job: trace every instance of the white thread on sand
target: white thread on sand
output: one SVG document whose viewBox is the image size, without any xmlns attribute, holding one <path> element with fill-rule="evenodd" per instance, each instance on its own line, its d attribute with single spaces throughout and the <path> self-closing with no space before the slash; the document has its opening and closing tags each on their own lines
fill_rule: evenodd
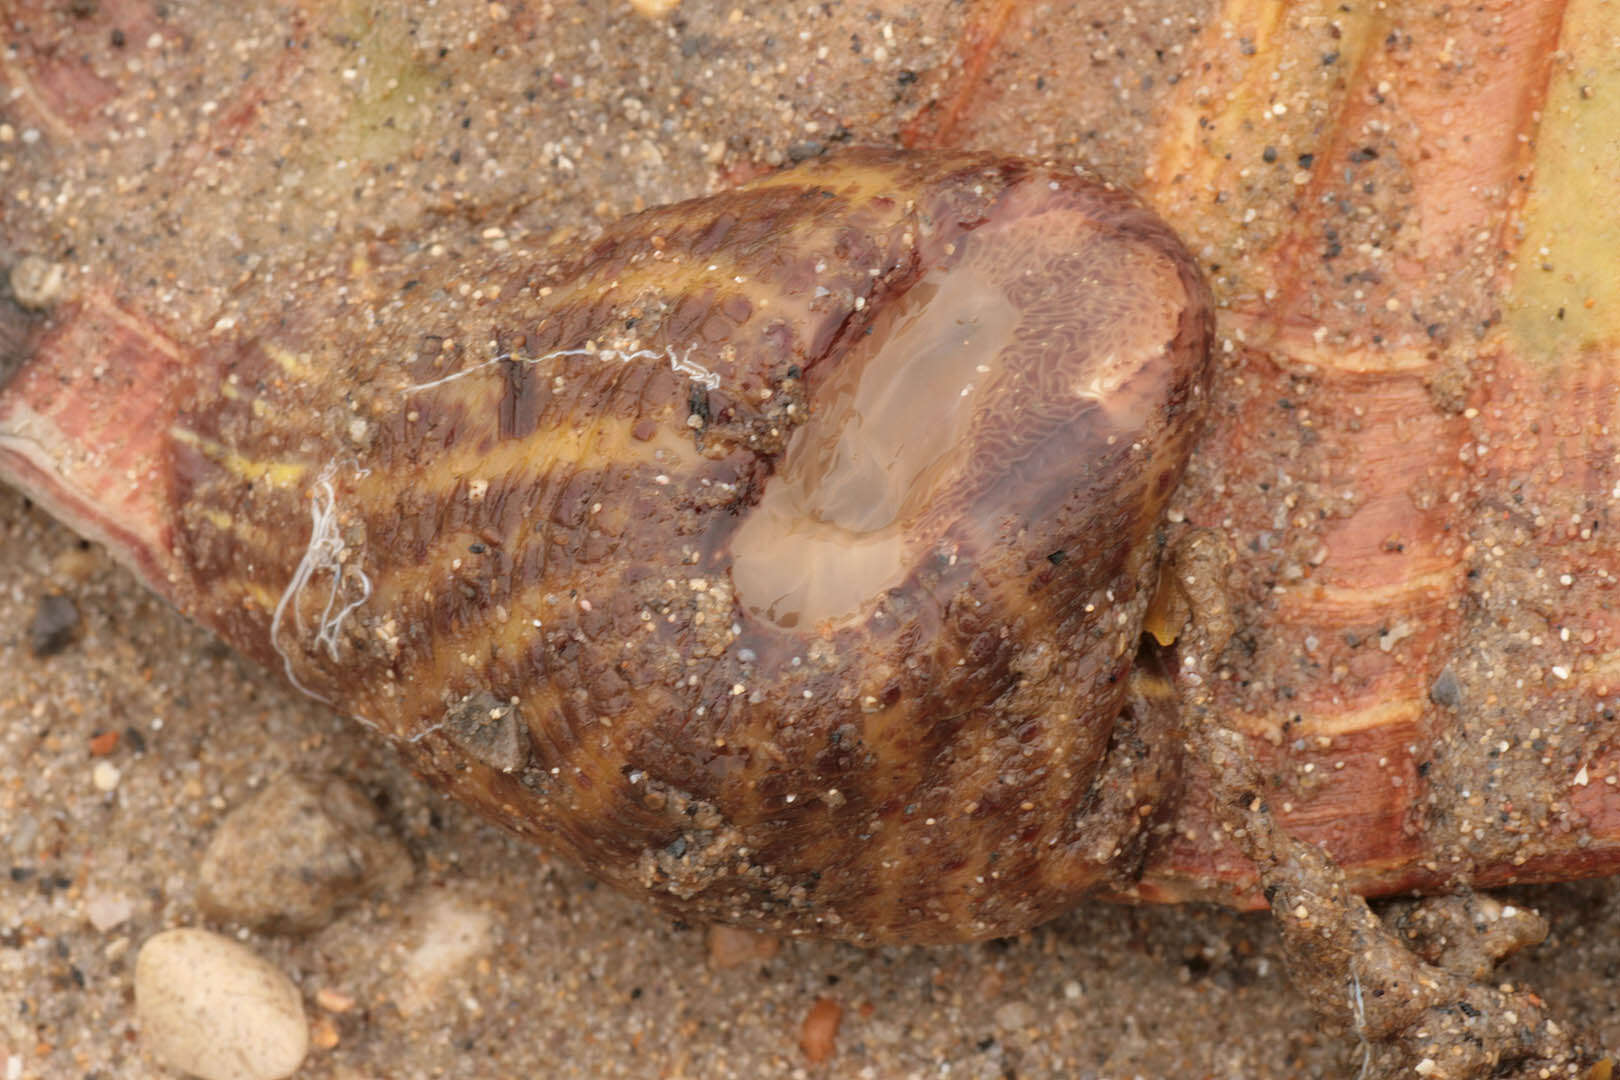
<svg viewBox="0 0 1620 1080">
<path fill-rule="evenodd" d="M 314 647 L 325 647 L 332 661 L 338 659 L 339 636 L 346 619 L 370 598 L 373 588 L 370 578 L 361 567 L 345 565 L 349 550 L 339 530 L 337 499 L 333 481 L 338 466 L 329 463 L 322 469 L 310 493 L 311 533 L 305 552 L 275 609 L 270 629 L 270 643 L 283 660 L 285 673 L 292 684 L 307 695 L 330 704 L 330 699 L 304 685 L 294 672 L 290 653 L 281 647 L 279 638 L 288 607 L 292 608 L 295 631 L 301 639 L 306 632 L 303 615 L 298 606 L 300 598 L 314 576 L 324 571 L 330 575 L 327 598 L 314 632 Z M 361 595 L 355 600 L 343 601 L 350 580 L 358 581 Z M 356 469 L 357 478 L 368 475 L 370 470 Z"/>
<path fill-rule="evenodd" d="M 720 384 L 720 376 L 690 357 L 696 346 L 688 346 L 683 353 L 678 354 L 673 346 L 666 346 L 663 350 L 639 349 L 632 351 L 608 348 L 579 348 L 559 350 L 535 357 L 516 356 L 506 353 L 442 378 L 407 388 L 407 394 L 435 388 L 488 368 L 503 361 L 511 361 L 534 365 L 555 359 L 588 356 L 617 360 L 626 364 L 640 360 L 667 360 L 673 372 L 687 376 L 707 390 L 716 390 Z"/>
</svg>

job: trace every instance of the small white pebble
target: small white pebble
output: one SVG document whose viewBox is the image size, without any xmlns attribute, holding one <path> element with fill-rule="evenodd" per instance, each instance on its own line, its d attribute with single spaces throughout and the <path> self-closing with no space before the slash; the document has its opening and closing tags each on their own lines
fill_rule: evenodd
<svg viewBox="0 0 1620 1080">
<path fill-rule="evenodd" d="M 308 1050 L 308 1032 L 299 990 L 280 970 L 245 947 L 220 935 L 192 927 L 164 931 L 146 940 L 137 957 L 134 984 L 137 1017 L 142 1044 L 163 1064 L 207 1080 L 280 1080 L 298 1069 Z"/>
<path fill-rule="evenodd" d="M 1017 1032 L 1031 1026 L 1035 1020 L 1034 1010 L 1026 1003 L 1019 1001 L 1013 1001 L 1002 1005 L 995 1010 L 993 1018 L 997 1026 L 1006 1032 Z"/>
<path fill-rule="evenodd" d="M 20 259 L 9 271 L 9 280 L 14 298 L 21 306 L 34 310 L 45 310 L 61 299 L 66 290 L 66 269 L 59 263 L 55 263 L 35 255 L 27 255 Z"/>
<path fill-rule="evenodd" d="M 109 762 L 101 761 L 94 766 L 92 773 L 92 781 L 97 790 L 104 792 L 111 792 L 117 788 L 121 779 L 121 771 Z"/>
<path fill-rule="evenodd" d="M 416 906 L 412 919 L 415 940 L 404 957 L 393 995 L 395 1003 L 406 1017 L 441 1015 L 453 1001 L 454 978 L 492 953 L 498 947 L 494 917 L 470 898 L 442 894 L 426 898 Z"/>
<path fill-rule="evenodd" d="M 87 891 L 84 904 L 85 915 L 94 929 L 99 932 L 105 933 L 128 921 L 134 915 L 134 904 L 130 897 L 121 893 L 106 891 L 93 887 Z"/>
</svg>

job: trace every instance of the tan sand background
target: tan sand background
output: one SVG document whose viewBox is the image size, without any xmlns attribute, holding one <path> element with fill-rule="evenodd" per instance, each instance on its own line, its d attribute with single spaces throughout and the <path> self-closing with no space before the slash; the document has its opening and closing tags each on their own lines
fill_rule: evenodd
<svg viewBox="0 0 1620 1080">
<path fill-rule="evenodd" d="M 679 926 L 488 828 L 414 781 L 382 746 L 181 620 L 119 568 L 10 492 L 0 491 L 0 1076 L 105 1079 L 164 1075 L 140 1051 L 132 1012 L 132 961 L 142 939 L 165 927 L 196 924 L 196 864 L 223 814 L 290 768 L 338 773 L 368 792 L 413 851 L 418 875 L 403 896 L 363 905 L 306 939 L 241 935 L 299 983 L 325 1046 L 312 1051 L 300 1076 L 320 1078 L 611 1076 L 644 1077 L 1270 1077 L 1355 1075 L 1354 1040 L 1321 1028 L 1293 998 L 1266 919 L 1207 909 L 1084 908 L 1017 939 L 955 948 L 878 951 L 789 941 L 770 957 L 719 969 L 703 928 Z M 688 1 L 655 18 L 620 4 L 443 4 L 408 31 L 384 18 L 395 47 L 462 50 L 457 79 L 432 89 L 424 139 L 466 151 L 413 166 L 450 177 L 432 212 L 479 229 L 490 221 L 591 226 L 642 206 L 712 190 L 728 176 L 844 141 L 890 141 L 927 96 L 954 50 L 964 8 L 955 2 L 740 4 Z M 984 144 L 1011 151 L 1077 157 L 1129 182 L 1141 172 L 1152 111 L 1177 54 L 1208 14 L 1203 4 L 1075 5 L 1031 4 L 1015 40 L 1039 81 L 1006 86 L 981 120 Z M 1556 1010 L 1620 1046 L 1620 881 L 1515 891 L 1553 921 L 1551 940 L 1503 970 L 1502 979 L 1532 985 Z M 171 3 L 164 21 L 219 57 L 181 97 L 201 101 L 242 75 L 241 44 L 292 16 L 279 8 L 240 14 Z M 83 617 L 77 640 L 56 657 L 33 658 L 26 633 L 41 595 L 66 594 Z M 831 1061 L 812 1067 L 797 1045 L 801 1022 L 819 998 L 836 1000 L 844 1014 Z M 324 37 L 312 63 L 342 66 L 345 51 L 391 48 L 385 34 L 368 42 Z M 337 1014 L 313 1004 L 323 987 L 354 998 L 355 1008 Z M 424 939 L 444 946 L 439 967 L 420 966 Z M 119 732 L 111 753 L 93 756 L 92 738 Z M 152 105 L 153 140 L 163 135 L 163 109 Z M 125 43 L 120 62 L 148 47 L 145 39 Z M 348 6 L 356 28 L 369 25 L 362 6 Z M 101 19 L 140 5 L 107 4 Z"/>
</svg>

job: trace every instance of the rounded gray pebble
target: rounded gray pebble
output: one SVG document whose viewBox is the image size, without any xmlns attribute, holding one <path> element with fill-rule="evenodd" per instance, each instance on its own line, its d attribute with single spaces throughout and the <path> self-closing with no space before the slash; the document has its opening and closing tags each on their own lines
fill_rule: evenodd
<svg viewBox="0 0 1620 1080">
<path fill-rule="evenodd" d="M 359 790 L 338 777 L 285 774 L 229 813 L 208 846 L 199 871 L 198 905 L 208 918 L 277 933 L 308 933 L 328 925 L 342 909 L 372 894 L 398 891 L 411 880 L 415 868 L 407 849 L 387 829 L 377 811 Z"/>
</svg>

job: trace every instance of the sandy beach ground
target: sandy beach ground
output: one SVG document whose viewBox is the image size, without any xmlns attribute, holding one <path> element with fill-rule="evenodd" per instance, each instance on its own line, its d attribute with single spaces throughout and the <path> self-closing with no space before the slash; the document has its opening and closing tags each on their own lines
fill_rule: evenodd
<svg viewBox="0 0 1620 1080">
<path fill-rule="evenodd" d="M 207 925 L 238 937 L 295 979 L 311 1016 L 316 1043 L 298 1076 L 347 1080 L 431 1077 L 1353 1077 L 1361 1059 L 1353 1036 L 1317 1024 L 1291 992 L 1267 919 L 1205 908 L 1084 907 L 1019 938 L 953 948 L 872 950 L 805 942 L 762 943 L 742 962 L 702 927 L 678 925 L 485 825 L 415 781 L 384 745 L 188 624 L 107 557 L 9 491 L 0 491 L 0 1077 L 113 1079 L 168 1076 L 142 1052 L 133 1014 L 132 968 L 141 941 L 166 927 Z M 371 36 L 323 35 L 311 64 L 340 72 L 332 85 L 364 84 L 390 49 L 451 62 L 410 137 L 431 151 L 401 168 L 442 186 L 418 185 L 384 211 L 393 223 L 431 214 L 434 229 L 590 227 L 646 205 L 706 192 L 736 174 L 850 141 L 892 141 L 953 52 L 963 12 L 957 3 L 743 5 L 689 1 L 654 17 L 622 4 L 444 4 L 408 27 L 385 17 Z M 343 776 L 366 794 L 411 852 L 416 875 L 403 891 L 361 903 L 308 936 L 253 934 L 204 919 L 197 909 L 197 864 L 224 815 L 287 770 Z M 998 150 L 1079 157 L 1130 183 L 1144 166 L 1144 129 L 1162 87 L 1162 58 L 1193 37 L 1204 7 L 1153 2 L 1096 23 L 1068 4 L 1036 4 L 1020 41 L 1050 53 L 1050 79 L 1009 88 L 979 121 Z M 89 4 L 106 28 L 94 63 L 139 61 L 152 86 L 168 75 L 184 102 L 207 102 L 264 73 L 256 59 L 293 13 L 274 8 L 228 18 L 190 5 Z M 1501 980 L 1533 987 L 1557 1014 L 1590 1026 L 1609 1047 L 1620 1045 L 1620 882 L 1601 881 L 1512 891 L 1553 922 L 1548 942 L 1502 968 Z M 49 178 L 63 199 L 31 223 L 6 206 L 11 235 L 58 236 L 85 193 L 60 172 Z M 160 95 L 135 104 L 156 145 L 181 143 L 205 121 L 170 110 Z M 59 650 L 38 656 L 31 635 L 43 598 L 64 597 L 78 618 Z M 814 1065 L 799 1044 L 806 1017 L 825 999 L 842 1013 L 829 1059 Z M 129 250 L 94 257 L 127 269 L 160 265 L 157 217 L 133 223 Z M 205 218 L 179 228 L 200 281 L 224 258 L 200 239 L 230 231 Z M 357 29 L 372 26 L 359 4 L 350 7 Z M 0 153 L 28 162 L 20 143 Z"/>
</svg>

